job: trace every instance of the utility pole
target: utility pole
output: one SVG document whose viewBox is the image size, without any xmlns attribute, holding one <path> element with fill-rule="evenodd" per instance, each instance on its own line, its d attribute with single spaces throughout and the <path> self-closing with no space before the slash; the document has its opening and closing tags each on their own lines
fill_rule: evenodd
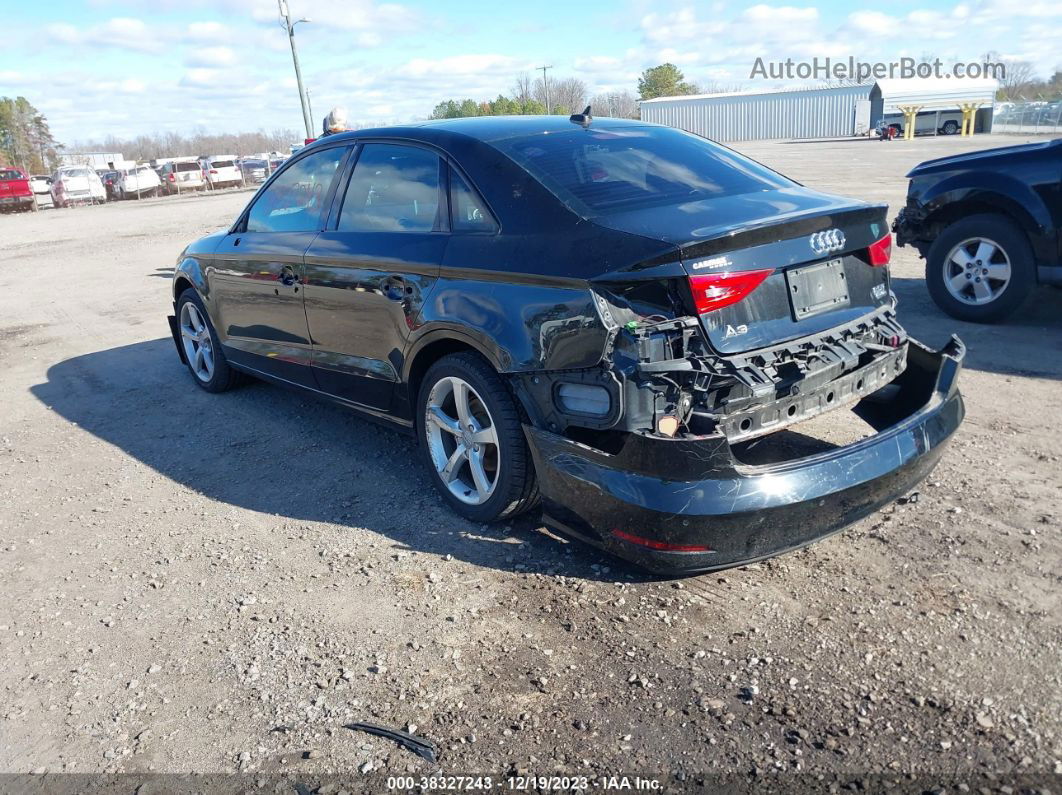
<svg viewBox="0 0 1062 795">
<path fill-rule="evenodd" d="M 312 90 L 307 88 L 306 92 L 307 104 L 311 120 L 315 119 L 312 108 Z"/>
<path fill-rule="evenodd" d="M 299 94 L 301 107 L 307 139 L 314 137 L 307 97 L 304 89 L 294 34 L 295 25 L 301 22 L 309 22 L 309 19 L 301 18 L 292 23 L 287 0 L 278 0 L 278 6 L 281 17 L 281 23 L 288 33 Z"/>
<path fill-rule="evenodd" d="M 548 65 L 535 68 L 543 72 L 543 81 L 545 97 L 546 111 L 547 116 L 551 113 L 551 107 L 548 80 L 546 74 L 546 70 L 553 68 L 552 65 Z"/>
</svg>

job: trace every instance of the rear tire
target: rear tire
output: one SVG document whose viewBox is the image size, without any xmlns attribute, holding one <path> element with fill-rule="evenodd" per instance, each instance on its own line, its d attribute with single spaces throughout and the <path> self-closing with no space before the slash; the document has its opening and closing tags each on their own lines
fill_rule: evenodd
<svg viewBox="0 0 1062 795">
<path fill-rule="evenodd" d="M 445 356 L 430 367 L 421 382 L 415 419 L 420 451 L 434 486 L 454 511 L 471 521 L 488 522 L 504 520 L 529 510 L 537 504 L 539 495 L 534 467 L 522 427 L 524 417 L 512 394 L 498 375 L 483 358 L 471 351 Z"/>
<path fill-rule="evenodd" d="M 187 288 L 178 298 L 176 309 L 181 342 L 187 365 L 196 384 L 206 391 L 217 394 L 226 391 L 246 382 L 246 376 L 228 365 L 221 345 L 202 300 L 193 288 Z"/>
<path fill-rule="evenodd" d="M 946 135 L 956 134 L 959 130 L 959 123 L 953 120 L 948 120 L 942 125 L 941 132 Z"/>
<path fill-rule="evenodd" d="M 1014 312 L 1026 298 L 1036 283 L 1033 253 L 1026 235 L 1014 222 L 1004 216 L 993 214 L 981 214 L 965 218 L 946 227 L 929 248 L 926 257 L 926 283 L 932 299 L 943 311 L 960 320 L 985 323 L 999 321 Z"/>
</svg>

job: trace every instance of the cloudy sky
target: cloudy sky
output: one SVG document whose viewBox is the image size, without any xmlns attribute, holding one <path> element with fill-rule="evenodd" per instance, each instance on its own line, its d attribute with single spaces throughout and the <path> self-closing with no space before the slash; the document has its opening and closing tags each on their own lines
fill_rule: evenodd
<svg viewBox="0 0 1062 795">
<path fill-rule="evenodd" d="M 824 0 L 781 4 L 652 0 L 542 0 L 510 4 L 501 0 L 396 0 L 289 0 L 293 17 L 311 18 L 296 28 L 305 80 L 311 91 L 316 127 L 329 107 L 341 103 L 360 122 L 393 122 L 425 117 L 436 103 L 450 97 L 484 99 L 509 91 L 517 74 L 550 63 L 555 77 L 578 76 L 594 91 L 634 89 L 641 69 L 669 60 L 681 66 L 689 80 L 755 87 L 772 84 L 748 80 L 755 58 L 774 60 L 853 56 L 870 62 L 933 54 L 945 60 L 977 61 L 989 49 L 1009 58 L 1030 61 L 1042 76 L 1062 65 L 1062 3 L 1057 0 L 902 0 L 874 4 Z M 6 2 L 5 44 L 0 55 L 0 95 L 24 95 L 46 114 L 59 141 L 65 142 L 170 130 L 234 131 L 302 127 L 286 33 L 278 23 L 277 0 L 85 0 L 81 2 Z"/>
</svg>

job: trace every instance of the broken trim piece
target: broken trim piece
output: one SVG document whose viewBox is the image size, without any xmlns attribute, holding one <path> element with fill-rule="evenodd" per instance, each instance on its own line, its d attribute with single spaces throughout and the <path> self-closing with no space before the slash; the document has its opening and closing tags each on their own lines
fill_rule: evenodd
<svg viewBox="0 0 1062 795">
<path fill-rule="evenodd" d="M 436 762 L 436 749 L 433 743 L 427 740 L 398 729 L 394 729 L 366 722 L 354 722 L 343 727 L 353 731 L 360 731 L 393 740 L 396 743 L 432 763 Z"/>
</svg>

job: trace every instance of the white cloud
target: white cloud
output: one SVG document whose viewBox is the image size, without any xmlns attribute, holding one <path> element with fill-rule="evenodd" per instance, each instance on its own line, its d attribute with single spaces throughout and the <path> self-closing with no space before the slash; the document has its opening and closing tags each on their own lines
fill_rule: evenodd
<svg viewBox="0 0 1062 795">
<path fill-rule="evenodd" d="M 184 40 L 194 43 L 208 44 L 222 42 L 227 40 L 233 35 L 229 27 L 215 21 L 190 23 L 185 30 Z"/>
<path fill-rule="evenodd" d="M 522 69 L 528 69 L 528 63 L 514 57 L 495 54 L 471 54 L 446 57 L 438 59 L 415 58 L 395 70 L 395 74 L 410 78 L 440 77 L 453 80 L 465 77 L 504 73 L 511 76 Z"/>
<path fill-rule="evenodd" d="M 370 31 L 380 34 L 406 31 L 419 22 L 419 15 L 408 7 L 395 3 L 377 3 L 372 0 L 289 0 L 289 8 L 293 21 L 300 18 L 308 18 L 312 25 L 314 20 L 338 29 L 352 31 Z M 276 0 L 256 0 L 251 5 L 251 17 L 258 22 L 275 24 L 280 20 Z"/>
<path fill-rule="evenodd" d="M 589 56 L 576 58 L 573 63 L 576 70 L 581 73 L 595 74 L 598 73 L 612 73 L 623 67 L 623 61 L 619 58 L 608 56 Z"/>
<path fill-rule="evenodd" d="M 889 36 L 894 35 L 900 31 L 901 24 L 899 19 L 883 12 L 872 10 L 860 10 L 850 14 L 847 20 L 847 26 L 855 33 L 869 35 Z"/>
<path fill-rule="evenodd" d="M 143 20 L 125 17 L 111 18 L 106 22 L 82 28 L 67 23 L 59 23 L 48 26 L 45 31 L 55 40 L 71 46 L 84 46 L 121 49 L 142 52 L 154 52 L 160 50 L 162 44 L 157 30 L 151 29 Z"/>
<path fill-rule="evenodd" d="M 237 55 L 229 46 L 212 46 L 192 49 L 188 53 L 185 60 L 186 65 L 193 67 L 204 67 L 215 68 L 234 65 L 238 60 Z"/>
</svg>

